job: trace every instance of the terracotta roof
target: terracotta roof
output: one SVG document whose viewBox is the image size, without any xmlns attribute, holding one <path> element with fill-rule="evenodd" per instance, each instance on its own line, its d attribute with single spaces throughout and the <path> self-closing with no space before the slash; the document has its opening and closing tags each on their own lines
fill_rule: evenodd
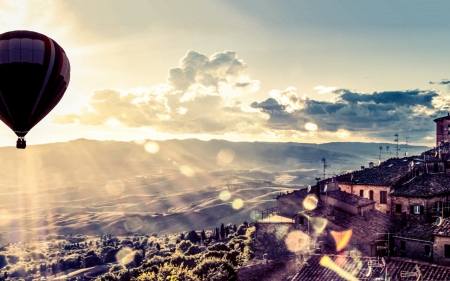
<svg viewBox="0 0 450 281">
<path fill-rule="evenodd" d="M 417 177 L 408 182 L 395 190 L 391 191 L 390 195 L 393 196 L 420 197 L 423 196 L 423 197 L 440 195 L 443 194 L 450 193 L 450 174 L 440 173 L 442 174 L 425 174 Z"/>
<path fill-rule="evenodd" d="M 450 236 L 450 219 L 448 218 L 446 218 L 442 224 L 440 225 L 442 226 L 436 226 L 436 227 L 433 232 L 434 235 L 443 236 Z M 435 226 L 435 223 L 434 224 Z"/>
<path fill-rule="evenodd" d="M 338 200 L 358 207 L 370 205 L 375 203 L 375 201 L 365 198 L 352 194 L 338 190 L 334 190 L 336 191 L 331 191 L 327 193 L 327 196 Z"/>
<path fill-rule="evenodd" d="M 397 218 L 373 209 L 364 213 L 364 217 L 359 215 L 353 215 L 329 205 L 327 205 L 320 202 L 315 210 L 306 212 L 309 216 L 315 218 L 319 217 L 327 219 L 327 228 L 338 231 L 352 229 L 353 233 L 353 238 L 350 240 L 361 243 L 375 240 L 384 235 L 379 233 L 395 232 L 401 225 L 400 221 Z"/>
<path fill-rule="evenodd" d="M 429 223 L 425 224 L 413 224 L 408 227 L 403 228 L 401 231 L 393 235 L 395 237 L 402 237 L 416 239 L 429 241 L 433 242 L 434 241 L 433 232 L 436 228 L 436 224 L 434 223 Z"/>
<path fill-rule="evenodd" d="M 323 261 L 329 257 L 339 268 L 343 269 L 351 276 L 355 276 L 356 280 L 377 280 L 374 278 L 383 276 L 386 271 L 393 281 L 414 280 L 418 278 L 410 279 L 401 277 L 402 272 L 414 272 L 417 264 L 422 276 L 420 281 L 450 281 L 450 267 L 440 266 L 433 264 L 420 261 L 415 261 L 397 257 L 385 258 L 386 265 L 384 270 L 373 267 L 369 279 L 365 276 L 368 267 L 369 260 L 380 262 L 382 261 L 375 258 L 365 257 L 352 257 L 345 255 L 328 255 Z M 321 259 L 325 256 L 319 255 L 312 255 L 305 264 L 301 265 L 300 269 L 292 281 L 310 281 L 321 280 L 346 281 L 351 279 L 343 277 L 331 269 L 320 264 Z M 380 280 L 386 280 L 384 278 Z"/>
<path fill-rule="evenodd" d="M 446 116 L 440 117 L 433 120 L 435 122 L 441 121 L 446 119 L 450 119 L 450 116 L 448 115 Z"/>
<path fill-rule="evenodd" d="M 398 179 L 402 176 L 409 171 L 409 166 L 412 160 L 413 162 L 416 157 L 406 157 L 404 158 L 392 158 L 385 161 L 380 164 L 380 165 L 373 168 L 367 168 L 363 170 L 357 171 L 339 176 L 336 178 L 338 182 L 342 183 L 346 183 L 350 184 L 352 180 L 352 174 L 353 176 L 353 184 L 358 185 L 371 185 L 390 186 Z"/>
</svg>

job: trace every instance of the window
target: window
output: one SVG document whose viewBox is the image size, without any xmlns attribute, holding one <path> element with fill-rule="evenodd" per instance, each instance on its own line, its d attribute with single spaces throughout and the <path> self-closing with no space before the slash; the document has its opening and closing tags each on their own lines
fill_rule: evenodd
<svg viewBox="0 0 450 281">
<path fill-rule="evenodd" d="M 435 203 L 434 206 L 435 211 L 439 212 L 442 211 L 443 202 L 441 201 L 439 201 Z"/>
<path fill-rule="evenodd" d="M 450 258 L 450 245 L 446 245 L 448 244 L 444 245 L 444 257 L 446 258 Z"/>
<path fill-rule="evenodd" d="M 370 190 L 369 193 L 369 199 L 372 200 L 373 200 L 373 196 L 374 194 L 373 190 Z"/>
<path fill-rule="evenodd" d="M 360 190 L 360 196 L 363 197 L 364 197 L 364 190 Z"/>
<path fill-rule="evenodd" d="M 406 242 L 405 241 L 401 241 L 401 245 L 400 250 L 402 251 L 406 251 Z"/>
<path fill-rule="evenodd" d="M 412 214 L 419 215 L 423 214 L 423 206 L 419 205 L 411 205 L 410 208 L 410 213 Z"/>
<path fill-rule="evenodd" d="M 427 256 L 431 256 L 431 249 L 430 245 L 425 245 L 424 248 L 424 255 Z"/>
<path fill-rule="evenodd" d="M 387 191 L 380 191 L 380 204 L 387 204 Z"/>
<path fill-rule="evenodd" d="M 299 224 L 302 224 L 303 226 L 304 222 L 304 218 L 305 217 L 301 216 L 299 218 Z"/>
<path fill-rule="evenodd" d="M 439 172 L 439 168 L 438 163 L 434 163 L 433 168 L 434 173 L 438 173 Z"/>
<path fill-rule="evenodd" d="M 401 213 L 402 211 L 402 205 L 400 204 L 396 204 L 396 211 L 397 213 Z"/>
</svg>

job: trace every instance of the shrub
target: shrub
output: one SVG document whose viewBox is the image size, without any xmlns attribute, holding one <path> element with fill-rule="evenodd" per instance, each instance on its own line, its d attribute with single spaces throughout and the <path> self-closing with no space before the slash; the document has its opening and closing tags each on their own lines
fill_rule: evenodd
<svg viewBox="0 0 450 281">
<path fill-rule="evenodd" d="M 176 252 L 183 253 L 187 252 L 187 250 L 193 246 L 193 243 L 188 240 L 184 240 L 177 244 L 176 248 Z"/>
<path fill-rule="evenodd" d="M 193 271 L 195 275 L 197 275 L 201 280 L 222 281 L 237 281 L 237 274 L 234 268 L 228 260 L 222 259 L 218 259 L 212 258 L 203 260 L 200 264 L 195 267 Z"/>
<path fill-rule="evenodd" d="M 196 275 L 195 275 L 185 267 L 166 263 L 158 268 L 157 273 L 154 272 L 144 273 L 140 275 L 135 279 L 138 281 L 200 281 Z"/>
<path fill-rule="evenodd" d="M 221 242 L 220 242 L 218 243 L 217 243 L 208 247 L 207 250 L 210 251 L 230 251 L 230 248 L 225 244 Z"/>
</svg>

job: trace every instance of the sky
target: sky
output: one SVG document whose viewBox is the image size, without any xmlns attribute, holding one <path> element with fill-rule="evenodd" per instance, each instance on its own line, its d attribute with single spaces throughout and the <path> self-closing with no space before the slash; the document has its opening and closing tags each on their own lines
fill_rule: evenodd
<svg viewBox="0 0 450 281">
<path fill-rule="evenodd" d="M 66 0 L 14 1 L 0 0 L 0 33 L 15 30 L 32 30 L 49 36 L 63 47 L 71 63 L 71 79 L 64 97 L 54 110 L 27 134 L 27 145 L 67 141 L 80 138 L 127 141 L 148 139 L 159 140 L 178 138 L 219 139 L 234 141 L 256 141 L 322 143 L 338 141 L 393 142 L 397 133 L 401 143 L 408 139 L 410 145 L 433 145 L 435 141 L 435 125 L 433 119 L 447 114 L 450 100 L 449 45 L 450 19 L 446 13 L 450 7 L 448 1 L 425 2 L 421 1 L 237 1 L 222 1 Z M 5 125 L 0 123 L 0 146 L 15 146 L 15 134 Z"/>
</svg>

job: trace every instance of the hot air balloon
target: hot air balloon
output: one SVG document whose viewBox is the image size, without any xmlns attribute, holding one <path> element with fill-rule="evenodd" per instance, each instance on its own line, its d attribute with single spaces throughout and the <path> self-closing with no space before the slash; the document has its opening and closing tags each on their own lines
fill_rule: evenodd
<svg viewBox="0 0 450 281">
<path fill-rule="evenodd" d="M 13 130 L 18 137 L 16 147 L 22 149 L 26 147 L 25 135 L 55 107 L 61 99 L 68 86 L 70 78 L 70 66 L 69 61 L 63 49 L 52 39 L 42 34 L 36 32 L 20 30 L 0 34 L 0 118 L 7 126 Z"/>
</svg>

